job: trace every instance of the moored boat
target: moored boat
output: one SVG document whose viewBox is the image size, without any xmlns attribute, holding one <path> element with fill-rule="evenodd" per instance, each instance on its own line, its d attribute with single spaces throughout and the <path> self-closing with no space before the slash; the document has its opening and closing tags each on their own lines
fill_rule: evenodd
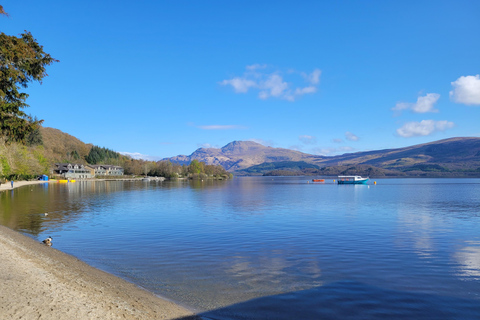
<svg viewBox="0 0 480 320">
<path fill-rule="evenodd" d="M 338 184 L 366 184 L 369 179 L 369 177 L 365 178 L 363 178 L 360 176 L 338 176 L 338 181 L 337 179 Z"/>
<path fill-rule="evenodd" d="M 312 179 L 313 182 L 325 182 L 325 179 Z"/>
</svg>

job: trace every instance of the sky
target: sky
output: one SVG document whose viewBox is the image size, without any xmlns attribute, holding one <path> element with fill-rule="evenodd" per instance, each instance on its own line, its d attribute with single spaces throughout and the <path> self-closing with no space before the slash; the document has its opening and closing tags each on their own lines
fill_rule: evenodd
<svg viewBox="0 0 480 320">
<path fill-rule="evenodd" d="M 391 1 L 122 1 L 16 1 L 0 1 L 9 17 L 0 17 L 0 32 L 17 36 L 25 30 L 30 31 L 48 54 L 61 61 L 46 68 L 48 75 L 41 84 L 33 83 L 25 90 L 29 95 L 27 113 L 44 120 L 44 126 L 56 128 L 85 142 L 149 160 L 190 154 L 200 147 L 220 148 L 233 141 L 254 141 L 267 146 L 292 149 L 312 154 L 329 156 L 353 152 L 403 147 L 454 137 L 480 137 L 480 1 L 431 1 L 413 0 Z"/>
</svg>

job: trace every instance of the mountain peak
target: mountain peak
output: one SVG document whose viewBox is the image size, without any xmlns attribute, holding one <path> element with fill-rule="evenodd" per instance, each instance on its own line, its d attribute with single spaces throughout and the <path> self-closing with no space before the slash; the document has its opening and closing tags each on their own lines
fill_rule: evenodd
<svg viewBox="0 0 480 320">
<path fill-rule="evenodd" d="M 268 148 L 258 143 L 251 141 L 233 141 L 221 148 L 222 153 L 235 154 L 243 154 L 250 151 L 266 148 Z"/>
</svg>

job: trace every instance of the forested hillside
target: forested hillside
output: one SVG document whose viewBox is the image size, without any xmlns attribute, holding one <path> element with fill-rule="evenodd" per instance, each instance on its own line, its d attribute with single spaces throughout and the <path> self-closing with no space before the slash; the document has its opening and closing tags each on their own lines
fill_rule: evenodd
<svg viewBox="0 0 480 320">
<path fill-rule="evenodd" d="M 120 154 L 110 149 L 85 143 L 74 137 L 57 129 L 40 127 L 37 135 L 39 144 L 30 146 L 19 142 L 13 142 L 0 137 L 0 180 L 11 179 L 18 180 L 33 179 L 42 174 L 50 174 L 57 163 L 102 164 L 122 166 L 126 175 L 144 175 L 165 177 L 173 179 L 182 177 L 194 179 L 226 179 L 231 178 L 231 174 L 226 171 L 221 165 L 208 165 L 202 162 L 196 161 L 184 165 L 174 164 L 168 161 L 150 161 L 135 159 Z"/>
</svg>

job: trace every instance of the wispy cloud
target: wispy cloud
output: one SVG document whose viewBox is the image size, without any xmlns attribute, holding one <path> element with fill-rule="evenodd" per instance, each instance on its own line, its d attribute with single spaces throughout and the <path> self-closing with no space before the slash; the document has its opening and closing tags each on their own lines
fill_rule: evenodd
<svg viewBox="0 0 480 320">
<path fill-rule="evenodd" d="M 312 149 L 312 153 L 318 155 L 329 156 L 351 152 L 355 150 L 353 147 L 345 146 L 341 147 L 335 148 L 318 148 Z"/>
<path fill-rule="evenodd" d="M 197 128 L 204 130 L 231 130 L 242 129 L 246 129 L 246 127 L 238 125 L 204 125 L 202 126 L 197 126 Z"/>
<path fill-rule="evenodd" d="M 420 136 L 427 136 L 439 131 L 444 131 L 453 127 L 455 124 L 452 122 L 444 120 L 440 121 L 430 120 L 423 120 L 419 122 L 409 122 L 405 124 L 400 128 L 396 130 L 397 134 L 402 137 L 406 138 Z"/>
<path fill-rule="evenodd" d="M 217 148 L 217 146 L 214 146 L 208 143 L 205 143 L 201 144 L 197 144 L 197 147 L 202 148 Z"/>
<path fill-rule="evenodd" d="M 348 131 L 345 134 L 345 138 L 350 141 L 358 141 L 359 139 L 359 137 L 352 133 Z"/>
<path fill-rule="evenodd" d="M 299 135 L 299 140 L 303 143 L 308 145 L 312 145 L 317 143 L 317 140 L 315 136 L 305 135 L 301 135 L 300 137 Z"/>
<path fill-rule="evenodd" d="M 245 93 L 250 89 L 248 88 L 253 88 L 258 87 L 257 83 L 255 81 L 244 78 L 243 78 L 236 77 L 229 80 L 224 80 L 220 83 L 223 85 L 231 85 L 236 93 Z"/>
<path fill-rule="evenodd" d="M 313 85 L 319 84 L 320 80 L 321 70 L 317 69 L 315 69 L 312 73 L 308 74 L 304 73 L 301 73 L 307 82 Z"/>
<path fill-rule="evenodd" d="M 436 93 L 428 93 L 424 96 L 419 96 L 416 103 L 398 102 L 392 110 L 399 112 L 403 110 L 409 109 L 416 113 L 438 112 L 438 110 L 434 108 L 435 103 L 437 102 L 440 97 L 440 95 Z"/>
<path fill-rule="evenodd" d="M 256 70 L 265 69 L 268 67 L 266 64 L 255 64 L 247 66 L 246 65 L 246 69 L 252 71 Z"/>
<path fill-rule="evenodd" d="M 136 152 L 119 152 L 120 154 L 128 156 L 134 159 L 141 159 L 151 161 L 157 161 L 163 159 L 162 157 L 156 156 L 147 155 Z"/>
<path fill-rule="evenodd" d="M 253 138 L 254 139 L 250 139 L 247 141 L 252 141 L 260 144 L 264 146 L 268 146 L 273 147 L 277 144 L 272 140 L 268 140 Z"/>
<path fill-rule="evenodd" d="M 449 92 L 451 100 L 457 103 L 461 103 L 467 105 L 480 105 L 480 75 L 477 74 L 476 76 L 463 76 L 459 77 L 456 81 L 452 82 L 453 90 Z"/>
<path fill-rule="evenodd" d="M 343 139 L 336 138 L 331 140 L 333 141 L 331 142 L 338 143 L 343 143 L 344 142 Z"/>
<path fill-rule="evenodd" d="M 294 102 L 297 97 L 307 94 L 312 94 L 317 91 L 320 80 L 321 70 L 317 69 L 310 73 L 290 71 L 286 73 L 289 78 L 296 74 L 300 74 L 307 85 L 301 86 L 295 85 L 291 82 L 284 79 L 283 73 L 278 69 L 271 70 L 267 65 L 254 64 L 247 66 L 243 76 L 235 77 L 221 81 L 220 84 L 224 86 L 231 86 L 236 93 L 246 93 L 251 90 L 258 91 L 258 97 L 263 100 L 271 98 L 276 98 Z"/>
</svg>

